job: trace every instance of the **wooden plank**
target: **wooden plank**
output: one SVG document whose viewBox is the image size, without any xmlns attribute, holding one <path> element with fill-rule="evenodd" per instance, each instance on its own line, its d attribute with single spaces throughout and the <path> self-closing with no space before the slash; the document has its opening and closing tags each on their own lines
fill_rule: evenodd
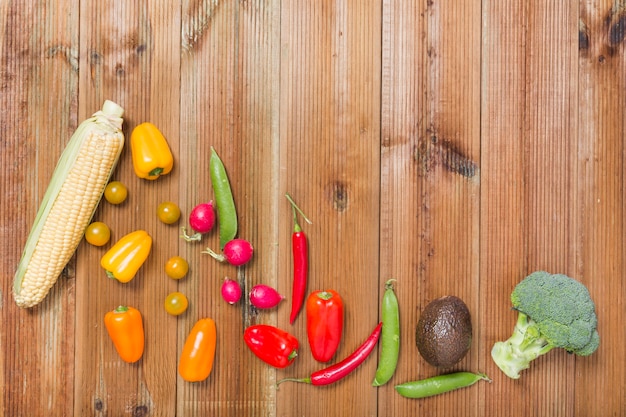
<svg viewBox="0 0 626 417">
<path fill-rule="evenodd" d="M 3 88 L 1 93 L 3 108 L 13 110 L 0 114 L 2 145 L 2 195 L 5 202 L 2 218 L 2 238 L 7 244 L 2 266 L 2 323 L 0 349 L 2 356 L 2 399 L 0 403 L 0 415 L 27 415 L 31 409 L 50 415 L 70 415 L 73 398 L 74 298 L 74 263 L 70 263 L 44 301 L 34 309 L 22 310 L 16 306 L 11 295 L 13 278 L 27 236 L 57 160 L 76 126 L 76 110 L 77 74 L 72 59 L 78 44 L 76 3 L 63 1 L 54 1 L 39 5 L 4 2 L 1 7 L 3 25 L 1 39 Z"/>
<path fill-rule="evenodd" d="M 624 177 L 625 173 L 624 154 L 625 121 L 624 108 L 625 68 L 623 54 L 625 3 L 620 1 L 585 1 L 580 3 L 578 86 L 579 90 L 578 127 L 578 185 L 579 190 L 580 256 L 578 271 L 580 278 L 588 287 L 596 303 L 601 341 L 600 349 L 593 356 L 576 361 L 576 392 L 574 408 L 576 415 L 596 414 L 601 415 L 617 415 L 626 409 L 626 373 L 624 363 L 626 356 L 623 344 L 619 343 L 626 335 L 626 327 L 615 318 L 626 315 L 626 289 L 622 274 L 625 250 L 624 239 Z"/>
<path fill-rule="evenodd" d="M 509 63 L 525 61 L 525 7 L 523 2 L 488 2 L 483 3 L 483 27 L 491 28 L 483 32 L 483 49 L 482 56 L 483 68 L 481 126 L 481 238 L 480 265 L 482 297 L 490 301 L 482 306 L 479 320 L 492 323 L 486 328 L 486 342 L 482 347 L 481 356 L 495 385 L 508 384 L 501 395 L 486 395 L 484 415 L 503 415 L 517 412 L 525 399 L 524 393 L 528 388 L 517 387 L 507 381 L 505 377 L 491 361 L 490 354 L 493 342 L 510 337 L 516 318 L 503 316 L 510 308 L 510 291 L 515 284 L 527 271 L 527 259 L 524 229 L 526 225 L 524 199 L 525 174 L 524 170 L 525 148 L 524 130 L 526 67 Z"/>
<path fill-rule="evenodd" d="M 577 97 L 577 39 L 574 35 L 577 25 L 577 8 L 570 4 L 557 5 L 540 3 L 531 8 L 514 2 L 505 4 L 487 2 L 484 13 L 486 27 L 492 29 L 485 33 L 484 73 L 483 149 L 488 149 L 483 160 L 483 185 L 481 194 L 487 203 L 481 220 L 482 236 L 481 262 L 484 279 L 481 289 L 491 301 L 482 312 L 485 318 L 494 321 L 490 340 L 504 340 L 510 336 L 517 316 L 510 309 L 509 294 L 517 282 L 533 270 L 544 270 L 576 276 L 578 245 L 578 190 L 575 179 L 579 175 L 576 162 L 577 146 L 571 138 L 577 135 L 576 113 Z M 557 350 L 534 361 L 518 381 L 510 380 L 494 366 L 489 370 L 502 395 L 496 396 L 487 395 L 486 413 L 506 415 L 528 405 L 528 395 L 532 395 L 534 407 L 526 412 L 530 415 L 572 415 L 575 390 L 574 381 L 575 359 L 562 350 Z M 485 346 L 484 355 L 487 359 L 491 346 Z M 509 99 L 502 95 L 505 90 Z"/>
<path fill-rule="evenodd" d="M 422 265 L 429 260 L 428 250 L 421 249 L 429 237 L 424 233 L 422 221 L 429 205 L 422 199 L 428 189 L 425 178 L 415 159 L 418 141 L 426 139 L 429 111 L 427 103 L 429 90 L 426 86 L 427 80 L 427 31 L 426 6 L 425 2 L 394 2 L 384 1 L 383 6 L 382 68 L 381 195 L 381 242 L 386 242 L 381 247 L 380 279 L 396 278 L 395 289 L 399 304 L 401 325 L 400 330 L 400 352 L 398 365 L 395 375 L 387 385 L 378 389 L 379 404 L 378 415 L 393 415 L 414 414 L 415 402 L 402 399 L 392 387 L 397 384 L 422 378 L 416 371 L 426 367 L 416 365 L 422 360 L 415 345 L 415 328 L 421 309 L 425 305 L 420 295 L 425 281 Z"/>
<path fill-rule="evenodd" d="M 318 363 L 311 356 L 306 333 L 306 315 L 302 312 L 293 326 L 289 326 L 290 301 L 279 311 L 278 324 L 289 329 L 299 338 L 301 347 L 298 359 L 290 368 L 277 373 L 277 377 L 304 377 L 349 355 L 367 338 L 377 324 L 378 284 L 378 260 L 380 93 L 380 42 L 381 8 L 378 2 L 300 2 L 282 2 L 281 23 L 281 119 L 281 193 L 290 192 L 314 223 L 301 225 L 308 234 L 310 253 L 308 292 L 333 288 L 342 296 L 345 307 L 344 336 L 335 357 L 327 364 Z M 277 415 L 291 416 L 306 412 L 310 416 L 337 415 L 371 415 L 376 406 L 376 398 L 371 384 L 377 360 L 373 355 L 357 371 L 332 386 L 324 388 L 288 383 L 281 385 L 277 395 Z M 291 233 L 293 229 L 290 206 L 280 195 L 280 286 L 290 296 L 292 286 Z"/>
<path fill-rule="evenodd" d="M 212 145 L 221 158 L 228 172 L 238 212 L 239 236 L 250 241 L 256 250 L 253 261 L 241 269 L 221 264 L 198 252 L 204 245 L 220 251 L 217 231 L 209 236 L 188 255 L 198 266 L 199 280 L 194 283 L 185 282 L 186 293 L 193 295 L 195 304 L 199 306 L 194 315 L 214 317 L 218 328 L 218 351 L 212 376 L 203 384 L 178 383 L 178 415 L 272 415 L 275 409 L 274 370 L 253 356 L 243 342 L 243 331 L 249 325 L 262 322 L 275 323 L 275 311 L 258 311 L 250 305 L 246 296 L 236 306 L 228 306 L 219 295 L 220 287 L 225 276 L 240 281 L 246 295 L 254 284 L 277 285 L 277 229 L 276 225 L 278 170 L 278 56 L 279 10 L 276 2 L 187 2 L 183 6 L 183 50 L 181 74 L 183 95 L 193 99 L 182 103 L 182 130 L 185 134 L 187 145 L 184 155 L 186 173 L 181 184 L 195 184 L 181 189 L 181 198 L 188 210 L 199 202 L 213 200 L 214 194 L 210 185 L 208 162 Z M 193 316 L 188 316 L 179 329 L 179 339 L 189 330 Z"/>
<path fill-rule="evenodd" d="M 81 19 L 93 25 L 81 25 L 80 95 L 81 111 L 85 117 L 108 98 L 125 107 L 125 124 L 126 146 L 113 177 L 127 185 L 130 195 L 124 204 L 117 206 L 102 202 L 95 217 L 107 223 L 112 229 L 112 240 L 108 246 L 97 248 L 84 244 L 80 246 L 77 255 L 77 330 L 75 415 L 102 413 L 118 414 L 128 412 L 143 415 L 171 415 L 175 408 L 177 319 L 168 316 L 161 305 L 168 293 L 176 289 L 176 284 L 165 275 L 163 266 L 169 257 L 178 254 L 179 228 L 160 223 L 155 215 L 157 205 L 164 200 L 178 201 L 180 170 L 179 113 L 180 91 L 179 87 L 180 17 L 168 2 L 144 4 L 110 2 L 86 3 L 81 4 Z M 176 157 L 177 167 L 172 173 L 155 181 L 140 179 L 133 172 L 129 142 L 132 128 L 144 121 L 151 121 L 164 133 Z M 113 243 L 127 233 L 139 229 L 145 229 L 153 237 L 153 247 L 147 262 L 131 282 L 125 285 L 107 278 L 99 264 L 99 259 Z M 120 360 L 103 325 L 104 314 L 119 305 L 130 305 L 142 311 L 146 338 L 144 356 L 138 363 L 128 364 Z"/>
<path fill-rule="evenodd" d="M 553 5 L 546 3 L 536 8 L 529 8 L 527 17 L 528 27 L 527 36 L 525 130 L 524 134 L 525 152 L 524 170 L 526 174 L 524 204 L 526 214 L 524 231 L 527 254 L 527 274 L 535 270 L 563 273 L 577 278 L 576 252 L 580 243 L 577 239 L 578 220 L 575 215 L 578 209 L 577 188 L 572 180 L 578 174 L 576 160 L 577 148 L 571 138 L 577 135 L 575 119 L 577 101 L 577 6 L 571 4 Z M 545 356 L 533 362 L 529 370 L 524 375 L 528 389 L 544 394 L 533 413 L 537 415 L 570 416 L 573 412 L 575 360 L 564 351 L 556 349 L 550 356 Z M 508 314 L 513 326 L 516 315 Z"/>
<path fill-rule="evenodd" d="M 470 354 L 451 370 L 481 371 L 478 353 L 482 342 L 481 322 L 478 318 L 479 297 L 478 252 L 480 129 L 480 91 L 476 88 L 480 83 L 480 2 L 442 2 L 436 3 L 384 2 L 385 17 L 383 29 L 383 146 L 381 239 L 381 283 L 390 276 L 397 279 L 397 292 L 401 308 L 401 355 L 397 374 L 387 386 L 379 389 L 379 415 L 410 415 L 419 411 L 431 415 L 478 415 L 480 390 L 476 389 L 458 394 L 452 402 L 449 396 L 440 396 L 421 401 L 403 399 L 395 393 L 392 385 L 442 374 L 444 370 L 434 368 L 423 360 L 415 345 L 415 328 L 421 312 L 430 301 L 445 295 L 456 295 L 465 301 L 473 314 L 475 337 Z"/>
</svg>

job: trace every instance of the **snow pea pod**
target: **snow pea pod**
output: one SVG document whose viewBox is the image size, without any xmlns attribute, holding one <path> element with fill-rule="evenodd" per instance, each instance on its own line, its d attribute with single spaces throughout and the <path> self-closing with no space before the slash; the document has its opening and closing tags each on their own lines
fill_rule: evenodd
<svg viewBox="0 0 626 417">
<path fill-rule="evenodd" d="M 485 374 L 468 372 L 458 372 L 450 374 L 441 375 L 421 380 L 408 382 L 395 386 L 396 391 L 402 396 L 408 398 L 424 398 L 452 391 L 461 388 L 468 387 L 481 380 L 491 381 Z"/>
<path fill-rule="evenodd" d="M 381 346 L 378 366 L 372 386 L 381 386 L 387 383 L 391 378 L 395 372 L 398 362 L 400 343 L 400 323 L 398 301 L 393 288 L 393 278 L 385 283 L 385 290 L 382 301 L 381 312 L 381 316 L 383 324 L 381 338 Z"/>
<path fill-rule="evenodd" d="M 220 243 L 221 250 L 231 240 L 237 235 L 238 225 L 237 213 L 229 180 L 223 163 L 213 147 L 211 147 L 211 156 L 209 162 L 209 167 L 211 180 L 215 196 L 216 207 L 218 215 L 218 220 Z"/>
</svg>

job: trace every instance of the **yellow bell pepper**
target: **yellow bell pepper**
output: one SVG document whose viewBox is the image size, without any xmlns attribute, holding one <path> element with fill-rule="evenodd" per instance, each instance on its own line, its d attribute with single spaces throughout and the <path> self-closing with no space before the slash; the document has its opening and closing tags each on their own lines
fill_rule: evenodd
<svg viewBox="0 0 626 417">
<path fill-rule="evenodd" d="M 101 259 L 101 265 L 105 270 L 108 276 L 117 280 L 122 283 L 126 283 L 133 279 L 139 269 L 146 260 L 150 252 L 152 244 L 152 238 L 145 230 L 137 230 L 126 235 L 119 239 L 104 255 Z"/>
<path fill-rule="evenodd" d="M 167 141 L 163 135 L 155 125 L 149 122 L 145 122 L 135 127 L 132 131 L 130 141 L 133 165 L 136 175 L 140 178 L 151 180 L 155 180 L 161 176 L 170 173 L 173 167 L 173 156 Z"/>
</svg>

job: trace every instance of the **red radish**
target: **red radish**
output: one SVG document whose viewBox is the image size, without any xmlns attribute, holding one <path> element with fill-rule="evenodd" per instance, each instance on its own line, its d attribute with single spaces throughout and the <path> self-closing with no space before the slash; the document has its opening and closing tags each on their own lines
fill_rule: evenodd
<svg viewBox="0 0 626 417">
<path fill-rule="evenodd" d="M 223 254 L 217 254 L 209 248 L 207 248 L 201 253 L 207 253 L 220 262 L 226 261 L 232 265 L 237 266 L 241 266 L 247 263 L 251 260 L 253 253 L 253 248 L 250 242 L 246 241 L 247 240 L 237 238 L 229 241 L 224 247 Z"/>
<path fill-rule="evenodd" d="M 242 290 L 238 282 L 227 277 L 226 277 L 222 285 L 221 289 L 221 293 L 224 300 L 228 303 L 232 305 L 238 302 L 242 294 Z"/>
<path fill-rule="evenodd" d="M 278 291 L 271 287 L 263 284 L 258 284 L 253 287 L 249 295 L 250 301 L 253 306 L 257 308 L 263 309 L 267 309 L 275 307 L 281 302 L 284 298 Z"/>
<path fill-rule="evenodd" d="M 197 232 L 202 233 L 207 233 L 213 229 L 215 222 L 215 212 L 212 201 L 208 202 L 199 204 L 193 208 L 190 214 L 189 219 L 190 226 Z"/>
<path fill-rule="evenodd" d="M 212 201 L 205 203 L 200 203 L 193 208 L 189 216 L 189 223 L 191 227 L 196 233 L 190 236 L 186 232 L 183 227 L 183 238 L 188 241 L 199 241 L 203 235 L 211 231 L 215 224 L 216 216 Z"/>
</svg>

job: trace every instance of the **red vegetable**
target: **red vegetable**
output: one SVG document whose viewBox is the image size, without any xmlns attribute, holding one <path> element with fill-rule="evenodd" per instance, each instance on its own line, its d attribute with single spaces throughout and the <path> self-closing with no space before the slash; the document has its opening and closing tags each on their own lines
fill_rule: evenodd
<svg viewBox="0 0 626 417">
<path fill-rule="evenodd" d="M 335 355 L 342 337 L 344 316 L 344 311 L 343 302 L 339 294 L 333 290 L 315 291 L 311 293 L 307 299 L 306 307 L 307 325 L 307 335 L 312 354 L 315 359 L 320 362 L 327 362 Z"/>
<path fill-rule="evenodd" d="M 189 219 L 190 226 L 197 232 L 202 233 L 207 233 L 213 229 L 215 222 L 215 213 L 212 201 L 207 203 L 202 203 L 193 208 L 190 214 Z"/>
<path fill-rule="evenodd" d="M 223 254 L 218 254 L 209 248 L 207 248 L 200 253 L 205 253 L 210 255 L 221 263 L 225 261 L 234 266 L 241 266 L 249 262 L 253 255 L 253 248 L 250 242 L 239 238 L 230 240 L 226 243 L 223 249 Z"/>
<path fill-rule="evenodd" d="M 207 203 L 200 203 L 193 208 L 189 216 L 189 223 L 192 229 L 196 232 L 192 235 L 188 235 L 184 226 L 182 229 L 183 233 L 182 238 L 187 241 L 197 241 L 201 240 L 203 234 L 210 232 L 213 228 L 215 223 L 215 212 L 212 201 Z"/>
<path fill-rule="evenodd" d="M 353 353 L 340 362 L 311 374 L 310 377 L 295 379 L 297 378 L 285 378 L 277 382 L 277 386 L 283 382 L 288 381 L 306 383 L 318 386 L 331 384 L 338 381 L 346 376 L 356 369 L 360 365 L 361 365 L 373 350 L 380 336 L 382 327 L 382 322 L 380 322 L 365 342 Z"/>
<path fill-rule="evenodd" d="M 310 224 L 311 222 L 295 203 L 289 194 L 285 194 L 292 207 L 294 228 L 292 235 L 292 243 L 293 263 L 294 267 L 293 272 L 292 307 L 290 315 L 290 324 L 293 324 L 302 306 L 306 290 L 308 267 L 308 252 L 307 239 L 298 222 L 296 210 L 303 216 L 306 221 Z"/>
<path fill-rule="evenodd" d="M 254 307 L 262 309 L 269 309 L 277 306 L 284 298 L 277 290 L 272 287 L 262 284 L 256 284 L 252 289 L 249 294 L 249 298 L 250 302 Z"/>
<path fill-rule="evenodd" d="M 287 332 L 270 325 L 261 324 L 249 326 L 244 332 L 244 341 L 249 348 L 259 359 L 272 366 L 278 368 L 284 368 L 290 365 L 294 361 L 297 356 L 299 346 L 299 342 L 294 336 Z"/>
<path fill-rule="evenodd" d="M 242 289 L 238 282 L 226 277 L 222 285 L 221 289 L 221 293 L 224 300 L 230 304 L 234 304 L 240 300 L 242 293 Z"/>
</svg>

